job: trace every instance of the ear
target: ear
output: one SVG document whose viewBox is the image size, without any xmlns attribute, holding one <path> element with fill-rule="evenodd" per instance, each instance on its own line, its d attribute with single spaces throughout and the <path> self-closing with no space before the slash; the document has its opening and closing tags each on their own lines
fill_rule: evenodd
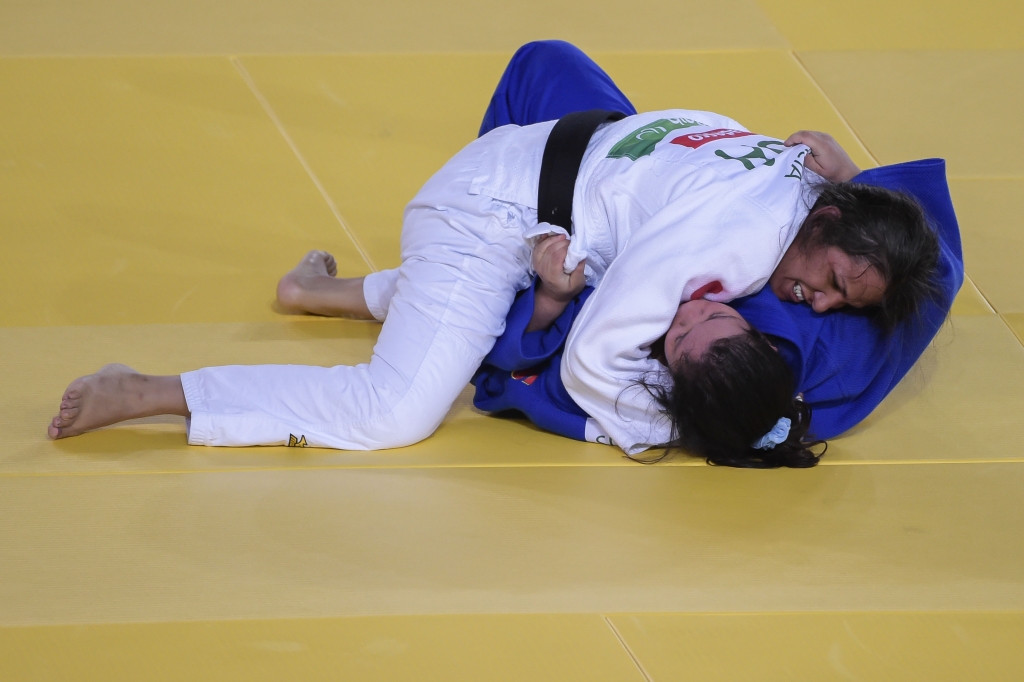
<svg viewBox="0 0 1024 682">
<path fill-rule="evenodd" d="M 827 205 L 818 208 L 810 212 L 804 220 L 798 233 L 797 239 L 793 244 L 799 243 L 805 246 L 813 239 L 814 233 L 818 231 L 822 221 L 828 222 L 837 220 L 841 218 L 841 211 L 837 206 Z"/>
<path fill-rule="evenodd" d="M 823 206 L 813 211 L 809 217 L 814 219 L 825 218 L 833 220 L 839 220 L 841 217 L 841 210 L 836 206 L 826 205 L 828 206 Z"/>
</svg>

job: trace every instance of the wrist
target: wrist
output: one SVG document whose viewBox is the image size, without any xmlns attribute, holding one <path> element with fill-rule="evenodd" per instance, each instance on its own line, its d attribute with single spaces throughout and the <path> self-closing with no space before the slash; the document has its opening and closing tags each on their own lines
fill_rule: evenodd
<svg viewBox="0 0 1024 682">
<path fill-rule="evenodd" d="M 579 291 L 562 291 L 554 290 L 543 281 L 539 279 L 539 284 L 534 296 L 542 296 L 554 302 L 561 304 L 566 304 L 571 301 L 574 297 L 578 295 Z"/>
<path fill-rule="evenodd" d="M 836 182 L 848 182 L 861 173 L 861 169 L 851 162 L 851 163 L 845 165 L 837 175 Z"/>
</svg>

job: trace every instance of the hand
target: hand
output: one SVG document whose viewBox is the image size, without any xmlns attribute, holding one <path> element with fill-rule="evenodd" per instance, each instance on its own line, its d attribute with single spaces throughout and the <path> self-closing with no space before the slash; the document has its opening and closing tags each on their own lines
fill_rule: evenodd
<svg viewBox="0 0 1024 682">
<path fill-rule="evenodd" d="M 565 274 L 564 263 L 570 242 L 564 235 L 548 235 L 540 239 L 534 248 L 532 259 L 533 267 L 541 281 L 540 292 L 557 301 L 567 302 L 581 292 L 585 285 L 584 262 L 581 262 L 571 274 Z"/>
<path fill-rule="evenodd" d="M 832 182 L 845 182 L 856 176 L 860 170 L 845 151 L 833 137 L 826 133 L 802 130 L 791 135 L 783 142 L 787 146 L 792 146 L 798 144 L 803 144 L 811 148 L 811 152 L 804 160 L 804 166 Z"/>
</svg>

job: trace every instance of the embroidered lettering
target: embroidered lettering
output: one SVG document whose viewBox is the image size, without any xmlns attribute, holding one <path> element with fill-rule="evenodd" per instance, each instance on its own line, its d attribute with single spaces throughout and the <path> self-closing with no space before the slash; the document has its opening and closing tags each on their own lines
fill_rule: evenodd
<svg viewBox="0 0 1024 682">
<path fill-rule="evenodd" d="M 767 140 L 759 142 L 755 147 L 744 145 L 752 151 L 743 156 L 737 157 L 732 156 L 722 150 L 716 150 L 715 154 L 721 158 L 725 159 L 738 161 L 743 164 L 746 170 L 752 170 L 757 167 L 754 162 L 760 160 L 762 166 L 770 166 L 774 165 L 776 159 L 767 157 L 764 152 L 765 149 L 775 154 L 782 154 L 786 149 L 783 143 L 777 140 Z M 776 144 L 782 149 L 775 149 Z"/>
<path fill-rule="evenodd" d="M 808 150 L 802 150 L 795 160 L 791 165 L 790 172 L 785 175 L 784 177 L 800 180 L 802 179 L 802 171 L 804 167 L 804 158 L 808 152 Z"/>
</svg>

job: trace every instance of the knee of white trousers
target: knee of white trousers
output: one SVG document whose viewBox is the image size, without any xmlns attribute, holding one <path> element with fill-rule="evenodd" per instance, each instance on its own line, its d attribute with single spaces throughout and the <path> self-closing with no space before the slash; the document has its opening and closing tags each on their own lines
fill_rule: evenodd
<svg viewBox="0 0 1024 682">
<path fill-rule="evenodd" d="M 363 293 L 365 302 L 369 310 L 375 319 L 382 322 L 387 317 L 387 313 L 391 300 L 395 294 L 399 275 L 398 268 L 371 273 L 365 276 L 363 282 Z"/>
<path fill-rule="evenodd" d="M 441 328 L 435 336 L 423 361 L 403 377 L 394 366 L 377 357 L 371 365 L 331 368 L 296 366 L 231 366 L 208 368 L 180 375 L 191 416 L 188 431 L 190 445 L 236 446 L 294 444 L 342 449 L 369 450 L 403 447 L 426 439 L 438 428 L 481 360 L 449 331 Z"/>
</svg>

